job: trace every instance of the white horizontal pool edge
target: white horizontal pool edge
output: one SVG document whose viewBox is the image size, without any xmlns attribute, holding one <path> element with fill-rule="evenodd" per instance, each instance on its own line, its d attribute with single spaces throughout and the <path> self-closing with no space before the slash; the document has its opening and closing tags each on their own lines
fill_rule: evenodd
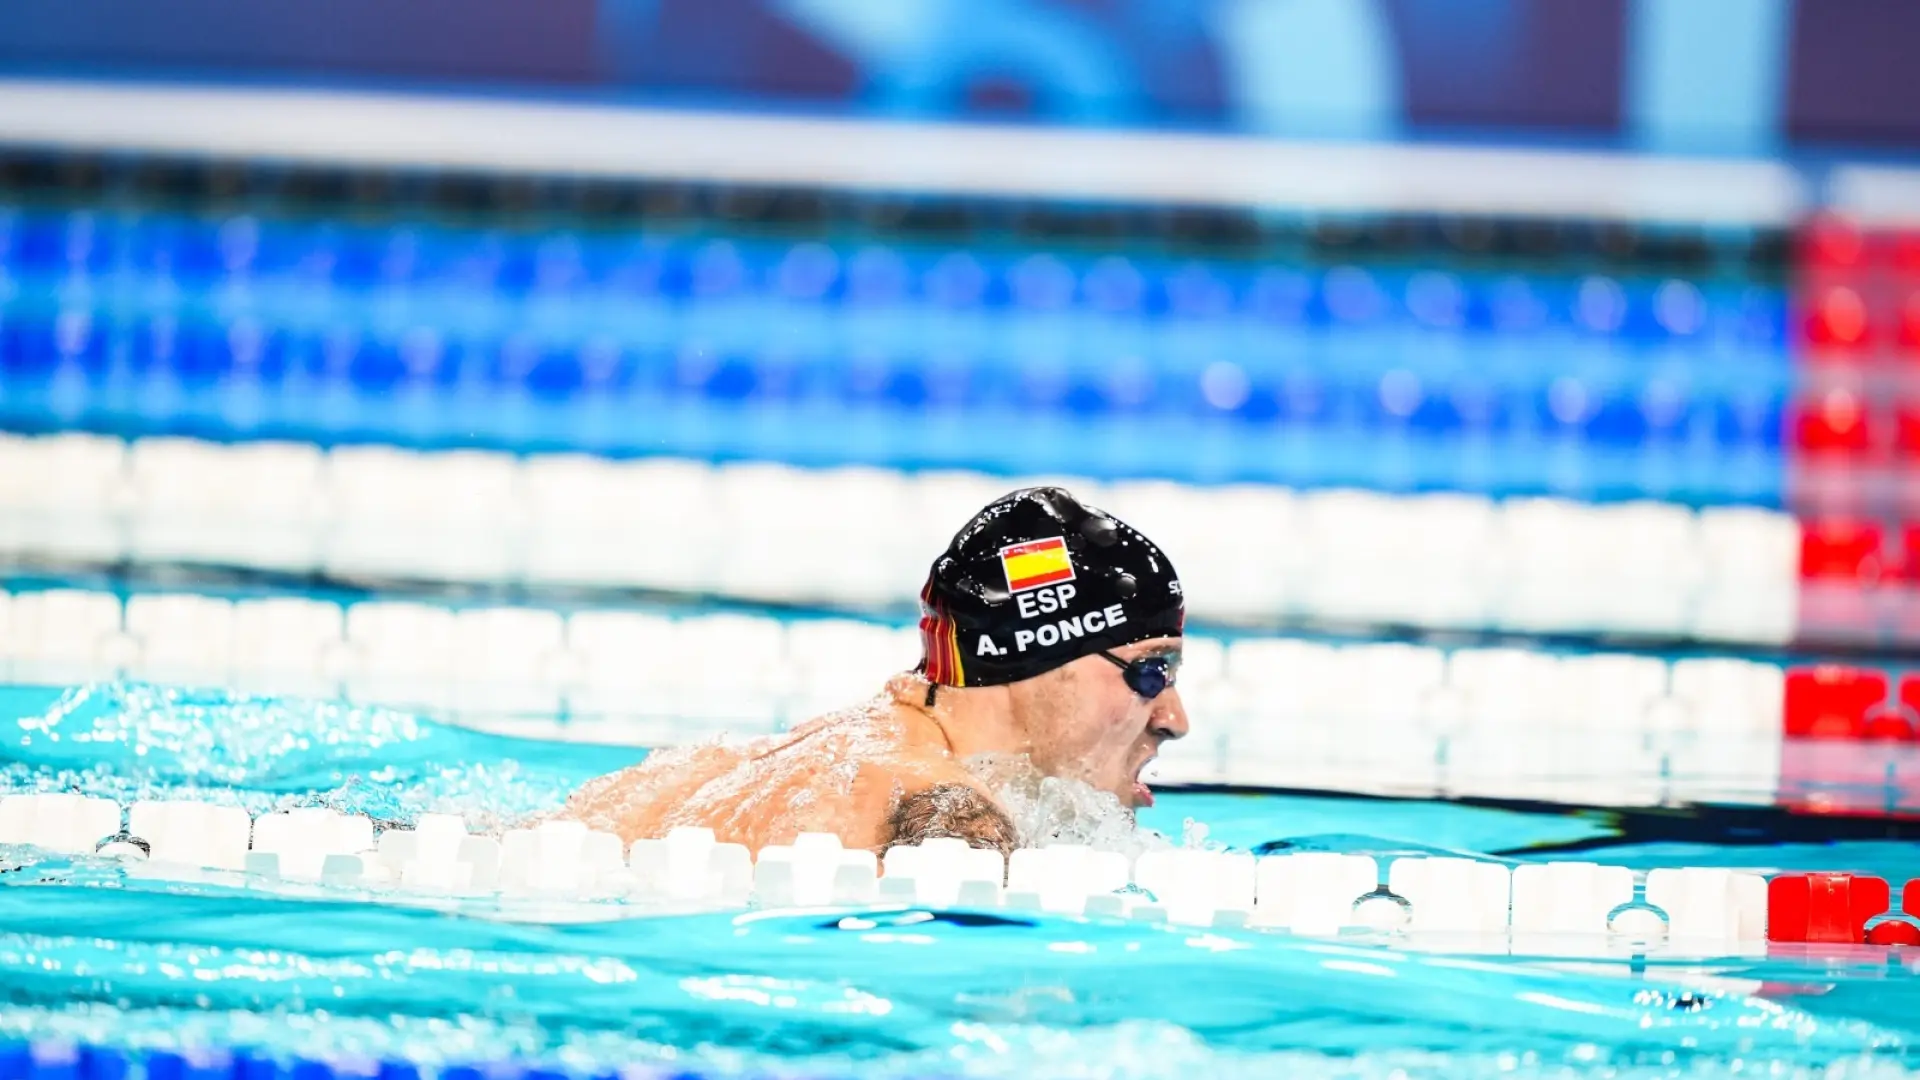
<svg viewBox="0 0 1920 1080">
<path fill-rule="evenodd" d="M 1191 134 L 1073 130 L 791 117 L 398 93 L 13 78 L 0 80 L 0 143 L 80 150 L 150 152 L 364 166 L 722 182 L 886 192 L 1021 197 L 1297 211 L 1474 214 L 1775 227 L 1792 224 L 1807 208 L 1807 185 L 1793 168 L 1774 162 L 1569 151 L 1324 143 Z"/>
</svg>

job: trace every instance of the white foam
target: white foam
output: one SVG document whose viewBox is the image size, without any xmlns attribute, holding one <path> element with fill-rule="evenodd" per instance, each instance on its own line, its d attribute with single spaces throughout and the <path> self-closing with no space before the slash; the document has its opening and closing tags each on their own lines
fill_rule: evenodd
<svg viewBox="0 0 1920 1080">
<path fill-rule="evenodd" d="M 1122 805 L 1117 796 L 1075 779 L 1042 775 L 1025 755 L 988 754 L 970 758 L 964 763 L 975 776 L 979 777 L 1009 816 L 1023 845 L 1077 844 L 1100 850 L 1121 852 L 1130 858 L 1144 851 L 1167 847 L 1167 839 L 1152 831 L 1139 828 L 1132 812 Z"/>
</svg>

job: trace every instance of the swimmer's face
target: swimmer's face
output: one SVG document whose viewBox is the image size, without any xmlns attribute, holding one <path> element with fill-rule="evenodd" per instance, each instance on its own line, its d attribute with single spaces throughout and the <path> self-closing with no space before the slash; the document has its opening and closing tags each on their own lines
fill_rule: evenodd
<svg viewBox="0 0 1920 1080">
<path fill-rule="evenodd" d="M 1189 723 L 1177 688 L 1170 687 L 1151 700 L 1143 699 L 1127 686 L 1120 669 L 1098 655 L 1088 655 L 1042 675 L 1011 685 L 1014 707 L 1030 739 L 1032 761 L 1042 773 L 1081 780 L 1096 788 L 1113 793 L 1129 809 L 1152 804 L 1152 795 L 1138 776 L 1167 740 L 1185 736 Z M 1155 638 L 1111 651 L 1124 662 L 1148 655 L 1180 655 L 1180 638 Z"/>
</svg>

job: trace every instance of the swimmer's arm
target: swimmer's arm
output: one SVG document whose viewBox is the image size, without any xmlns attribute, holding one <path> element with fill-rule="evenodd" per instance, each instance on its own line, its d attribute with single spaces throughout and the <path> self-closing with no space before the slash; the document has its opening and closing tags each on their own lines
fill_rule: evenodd
<svg viewBox="0 0 1920 1080">
<path fill-rule="evenodd" d="M 1007 814 L 988 797 L 973 787 L 958 783 L 940 783 L 901 797 L 888 817 L 886 846 L 898 844 L 919 844 L 929 839 L 947 837 L 962 839 L 971 847 L 995 849 L 1008 856 L 1018 845 L 1016 829 Z"/>
</svg>

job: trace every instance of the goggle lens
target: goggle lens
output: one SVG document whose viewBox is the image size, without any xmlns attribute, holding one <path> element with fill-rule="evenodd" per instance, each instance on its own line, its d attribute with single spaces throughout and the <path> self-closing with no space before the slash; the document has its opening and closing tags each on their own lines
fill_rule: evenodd
<svg viewBox="0 0 1920 1080">
<path fill-rule="evenodd" d="M 1153 700 L 1174 684 L 1178 669 L 1178 660 L 1167 655 L 1156 654 L 1139 657 L 1131 661 L 1124 661 L 1108 652 L 1103 651 L 1098 654 L 1121 669 L 1123 681 L 1136 694 L 1146 700 Z"/>
</svg>

